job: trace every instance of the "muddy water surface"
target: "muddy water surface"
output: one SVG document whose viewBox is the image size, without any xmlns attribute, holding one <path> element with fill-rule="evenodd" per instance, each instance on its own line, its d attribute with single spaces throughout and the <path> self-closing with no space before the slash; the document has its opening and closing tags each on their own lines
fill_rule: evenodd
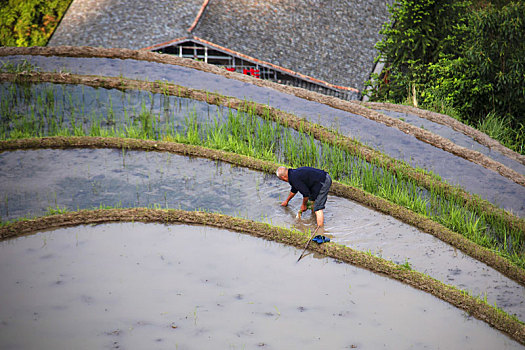
<svg viewBox="0 0 525 350">
<path fill-rule="evenodd" d="M 487 156 L 492 159 L 501 163 L 521 174 L 525 174 L 525 165 L 513 159 L 509 158 L 497 151 L 493 150 L 486 146 L 480 144 L 471 137 L 453 129 L 452 127 L 434 122 L 422 117 L 410 113 L 387 110 L 378 110 L 382 113 L 391 117 L 401 119 L 410 124 L 423 128 L 448 139 L 460 146 L 477 151 Z"/>
<path fill-rule="evenodd" d="M 81 85 L 44 83 L 25 85 L 13 83 L 0 83 L 0 96 L 2 96 L 2 107 L 0 111 L 0 116 L 4 122 L 0 130 L 11 131 L 15 126 L 19 129 L 24 129 L 22 119 L 29 125 L 38 125 L 43 124 L 43 132 L 46 136 L 51 124 L 63 125 L 72 131 L 72 126 L 81 127 L 88 135 L 94 123 L 105 129 L 114 128 L 119 130 L 132 125 L 144 126 L 146 118 L 151 129 L 157 131 L 156 135 L 165 134 L 166 127 L 173 131 L 183 132 L 184 120 L 191 116 L 200 122 L 212 120 L 228 113 L 227 108 L 189 99 L 137 90 L 122 91 L 115 89 L 95 88 Z M 15 115 L 25 116 L 24 119 Z"/>
<path fill-rule="evenodd" d="M 296 264 L 300 250 L 248 236 L 218 229 L 180 225 L 165 226 L 152 224 L 130 223 L 77 227 L 45 232 L 0 243 L 0 302 L 0 348 L 5 349 L 71 349 L 80 346 L 91 349 L 113 348 L 198 349 L 208 348 L 253 349 L 324 349 L 346 348 L 369 349 L 387 348 L 398 349 L 421 348 L 448 349 L 520 349 L 524 347 L 480 321 L 431 296 L 397 282 L 327 258 L 307 258 Z"/>
<path fill-rule="evenodd" d="M 306 100 L 268 88 L 261 87 L 190 68 L 142 61 L 98 58 L 78 58 L 31 56 L 10 56 L 2 60 L 15 62 L 25 60 L 33 62 L 43 71 L 50 71 L 64 69 L 73 73 L 118 76 L 148 80 L 164 80 L 185 86 L 209 91 L 271 105 L 327 127 L 334 128 L 343 134 L 357 139 L 396 158 L 405 160 L 413 165 L 436 172 L 450 183 L 460 185 L 468 191 L 476 194 L 521 216 L 525 216 L 525 187 L 519 185 L 495 172 L 427 144 L 394 128 L 388 127 L 357 115 L 332 108 L 323 104 Z"/>
<path fill-rule="evenodd" d="M 128 207 L 141 206 L 177 208 L 188 210 L 202 209 L 305 230 L 315 229 L 315 221 L 311 213 L 305 213 L 299 221 L 296 216 L 300 206 L 300 195 L 292 201 L 287 209 L 278 205 L 288 195 L 289 185 L 279 180 L 275 176 L 204 159 L 194 159 L 165 153 L 145 152 L 125 152 L 121 150 L 103 149 L 98 150 L 80 149 L 76 150 L 44 150 L 5 152 L 0 155 L 0 211 L 3 220 L 12 219 L 29 214 L 40 215 L 50 207 L 65 207 L 72 210 L 96 207 L 103 205 Z M 408 263 L 415 269 L 447 283 L 469 291 L 475 295 L 486 295 L 488 300 L 521 319 L 525 319 L 525 289 L 494 270 L 454 249 L 435 238 L 399 221 L 342 198 L 329 195 L 325 217 L 325 233 L 337 242 L 364 251 L 368 251 L 400 264 Z"/>
</svg>

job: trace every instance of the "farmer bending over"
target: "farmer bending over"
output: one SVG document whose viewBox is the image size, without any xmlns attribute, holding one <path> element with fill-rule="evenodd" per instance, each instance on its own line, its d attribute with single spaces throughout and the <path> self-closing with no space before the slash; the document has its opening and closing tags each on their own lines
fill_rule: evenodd
<svg viewBox="0 0 525 350">
<path fill-rule="evenodd" d="M 301 212 L 306 211 L 308 200 L 314 201 L 314 211 L 316 215 L 317 224 L 320 228 L 324 223 L 324 216 L 323 211 L 327 199 L 327 195 L 332 182 L 332 181 L 328 173 L 322 170 L 310 167 L 302 167 L 294 169 L 283 167 L 279 167 L 276 172 L 277 177 L 283 181 L 288 182 L 291 186 L 290 192 L 286 200 L 281 203 L 282 206 L 287 206 L 290 200 L 299 192 L 303 195 L 303 199 L 301 207 Z"/>
</svg>

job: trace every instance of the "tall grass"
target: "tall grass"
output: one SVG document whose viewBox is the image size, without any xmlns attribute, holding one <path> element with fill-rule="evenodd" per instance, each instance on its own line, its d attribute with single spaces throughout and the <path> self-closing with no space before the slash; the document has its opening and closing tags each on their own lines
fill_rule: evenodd
<svg viewBox="0 0 525 350">
<path fill-rule="evenodd" d="M 525 124 L 516 121 L 517 125 L 513 126 L 510 117 L 499 116 L 492 112 L 488 113 L 485 117 L 474 123 L 461 117 L 460 113 L 447 102 L 441 99 L 440 99 L 421 105 L 420 108 L 444 114 L 449 116 L 486 134 L 508 148 L 525 156 Z M 412 106 L 412 96 L 408 96 L 403 104 Z"/>
<path fill-rule="evenodd" d="M 510 118 L 506 117 L 497 117 L 494 113 L 490 113 L 483 119 L 481 119 L 477 126 L 478 129 L 488 135 L 492 138 L 497 140 L 507 147 L 521 154 L 525 154 L 525 125 L 519 122 L 517 127 L 513 127 Z"/>
</svg>

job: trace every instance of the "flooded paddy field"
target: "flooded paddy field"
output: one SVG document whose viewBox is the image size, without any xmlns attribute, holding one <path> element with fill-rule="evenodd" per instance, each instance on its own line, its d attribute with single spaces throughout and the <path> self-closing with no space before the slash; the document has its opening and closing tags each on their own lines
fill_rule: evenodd
<svg viewBox="0 0 525 350">
<path fill-rule="evenodd" d="M 92 347 L 125 348 L 138 343 L 141 347 L 172 348 L 204 347 L 216 343 L 232 348 L 281 348 L 283 330 L 291 330 L 286 348 L 375 348 L 387 346 L 407 348 L 521 348 L 517 344 L 477 320 L 430 296 L 366 271 L 366 277 L 356 278 L 359 269 L 311 254 L 301 261 L 305 266 L 298 276 L 292 266 L 300 250 L 222 230 L 175 225 L 134 224 L 85 226 L 40 233 L 3 242 L 18 256 L 32 263 L 30 268 L 6 254 L 7 267 L 0 267 L 0 276 L 14 277 L 0 292 L 8 299 L 20 294 L 40 303 L 15 305 L 6 317 L 0 309 L 0 339 L 10 339 L 3 348 L 15 348 L 18 342 L 31 346 L 37 337 L 48 339 L 63 339 L 68 348 L 89 338 Z M 290 187 L 272 175 L 201 158 L 191 158 L 165 153 L 131 151 L 124 149 L 90 149 L 13 151 L 0 153 L 0 213 L 2 221 L 60 211 L 102 207 L 146 207 L 212 211 L 312 232 L 316 222 L 309 211 L 298 220 L 299 199 L 286 208 L 279 206 Z M 64 70 L 75 73 L 168 82 L 272 106 L 357 139 L 393 157 L 433 171 L 447 180 L 521 215 L 525 215 L 525 189 L 497 173 L 429 145 L 405 133 L 362 116 L 262 86 L 187 67 L 126 59 L 21 56 L 2 57 L 2 61 L 33 60 L 40 71 Z M 376 255 L 477 295 L 521 320 L 525 320 L 525 289 L 497 271 L 417 229 L 344 198 L 329 196 L 325 216 L 326 226 L 322 232 L 334 242 Z M 81 121 L 86 131 L 97 127 L 101 130 L 146 123 L 154 133 L 111 136 L 187 142 L 163 137 L 165 129 L 192 131 L 188 126 L 211 124 L 224 125 L 225 118 L 213 118 L 239 113 L 196 101 L 143 91 L 121 91 L 77 85 L 1 83 L 2 103 L 15 95 L 16 105 L 2 105 L 2 117 L 13 112 L 47 121 L 56 116 L 72 129 Z M 446 131 L 453 142 L 478 151 L 477 145 Z M 21 338 L 17 329 L 36 329 L 34 338 Z M 331 265 L 345 270 L 346 276 L 325 272 Z M 274 162 L 287 162 L 277 150 L 278 158 L 256 156 Z M 359 287 L 359 293 L 348 280 L 348 270 Z M 420 295 L 440 305 L 427 307 Z M 350 169 L 356 167 L 350 158 L 341 162 Z M 33 244 L 17 251 L 18 241 Z M 501 232 L 491 223 L 481 228 Z M 287 138 L 298 145 L 297 133 Z M 259 248 L 244 247 L 248 240 Z M 375 280 L 391 282 L 386 288 Z M 443 306 L 456 317 L 442 313 Z M 256 255 L 262 244 L 263 256 Z M 312 136 L 311 144 L 320 145 Z M 275 304 L 279 299 L 290 303 Z M 169 311 L 159 310 L 169 304 Z M 497 160 L 511 166 L 506 159 Z M 345 306 L 360 304 L 354 309 Z"/>
<path fill-rule="evenodd" d="M 521 174 L 525 174 L 525 165 L 513 159 L 507 157 L 501 153 L 479 143 L 471 137 L 459 131 L 454 130 L 453 128 L 447 125 L 440 124 L 408 112 L 402 112 L 380 109 L 378 111 L 391 117 L 397 118 L 415 126 L 417 126 L 430 131 L 438 135 L 442 136 L 463 147 L 477 151 L 505 165 Z"/>
<path fill-rule="evenodd" d="M 297 263 L 298 249 L 224 230 L 197 226 L 127 223 L 74 227 L 44 232 L 0 242 L 0 299 L 3 306 L 0 310 L 0 344 L 3 349 L 30 348 L 73 348 L 82 343 L 87 348 L 124 348 L 191 349 L 215 346 L 232 349 L 255 348 L 269 349 L 288 348 L 314 349 L 325 348 L 375 349 L 379 348 L 522 349 L 521 345 L 482 322 L 472 318 L 446 303 L 400 283 L 330 259 L 310 256 Z"/>
<path fill-rule="evenodd" d="M 304 230 L 315 229 L 315 221 L 310 213 L 305 213 L 300 221 L 296 217 L 301 200 L 291 201 L 289 208 L 282 208 L 279 204 L 289 192 L 289 186 L 272 175 L 201 158 L 190 158 L 166 153 L 127 151 L 108 149 L 91 149 L 57 150 L 44 149 L 40 150 L 4 152 L 0 154 L 0 212 L 4 221 L 28 215 L 41 215 L 51 207 L 67 208 L 73 210 L 103 206 L 180 208 L 186 210 L 207 210 Z M 503 276 L 498 272 L 456 250 L 437 239 L 397 220 L 369 209 L 344 198 L 329 195 L 325 217 L 326 225 L 324 233 L 336 242 L 364 251 L 368 251 L 399 264 L 409 263 L 412 268 L 477 295 L 486 296 L 489 302 L 497 305 L 520 319 L 525 319 L 525 288 Z"/>
<path fill-rule="evenodd" d="M 236 115 L 237 111 L 188 99 L 133 90 L 124 92 L 113 89 L 94 88 L 86 86 L 43 83 L 23 86 L 18 84 L 6 83 L 0 85 L 1 92 L 3 96 L 1 109 L 4 121 L 2 125 L 2 134 L 15 136 L 22 132 L 36 130 L 37 135 L 61 134 L 65 131 L 71 135 L 77 135 L 93 133 L 98 135 L 110 130 L 122 137 L 146 137 L 158 139 L 196 127 L 218 129 L 227 122 L 230 113 Z M 525 187 L 482 167 L 457 157 L 453 157 L 454 161 L 464 161 L 479 168 L 477 172 L 462 176 L 465 180 L 469 179 L 470 189 L 477 188 L 474 192 L 519 215 L 525 215 L 525 204 L 522 199 L 525 195 Z M 295 139 L 297 144 L 301 142 L 298 137 L 305 136 L 288 128 L 281 129 Z M 255 116 L 255 123 L 261 123 L 263 119 Z M 490 186 L 479 182 L 490 181 Z M 270 128 L 275 128 L 275 123 L 270 123 Z M 324 167 L 323 163 L 312 166 Z M 205 134 L 211 131 L 198 131 Z M 287 161 L 281 157 L 280 161 Z"/>
<path fill-rule="evenodd" d="M 523 217 L 525 213 L 525 204 L 521 198 L 525 198 L 525 188 L 491 170 L 432 146 L 396 129 L 373 121 L 361 116 L 333 108 L 327 105 L 307 100 L 271 89 L 231 79 L 218 75 L 180 66 L 132 60 L 124 60 L 100 58 L 82 58 L 27 56 L 10 56 L 2 59 L 15 62 L 26 59 L 34 63 L 42 70 L 65 69 L 75 73 L 126 77 L 151 80 L 165 80 L 173 83 L 270 105 L 295 114 L 315 123 L 338 130 L 341 134 L 355 138 L 395 158 L 405 160 L 411 164 L 434 172 L 450 183 L 460 185 L 468 191 L 476 194 Z"/>
<path fill-rule="evenodd" d="M 115 128 L 121 128 L 125 130 L 130 127 L 148 124 L 158 137 L 165 133 L 168 128 L 173 131 L 182 131 L 182 124 L 190 115 L 200 122 L 209 121 L 229 112 L 227 108 L 189 99 L 137 90 L 122 91 L 115 89 L 95 88 L 83 85 L 43 83 L 26 85 L 7 83 L 0 83 L 0 115 L 2 119 L 0 126 L 0 134 L 12 137 L 13 132 L 26 130 L 48 135 L 63 129 L 69 129 L 73 135 L 81 130 L 85 133 L 89 133 L 94 128 L 106 129 Z"/>
</svg>

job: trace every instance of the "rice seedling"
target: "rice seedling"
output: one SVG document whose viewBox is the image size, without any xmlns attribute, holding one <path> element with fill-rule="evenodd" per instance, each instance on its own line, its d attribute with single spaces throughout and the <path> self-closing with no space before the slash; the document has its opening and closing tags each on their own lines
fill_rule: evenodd
<svg viewBox="0 0 525 350">
<path fill-rule="evenodd" d="M 264 115 L 257 115 L 254 106 L 248 102 L 238 110 L 218 108 L 216 115 L 211 116 L 209 104 L 205 116 L 198 114 L 194 105 L 191 111 L 187 100 L 177 97 L 173 102 L 164 94 L 148 94 L 145 99 L 140 93 L 133 92 L 114 100 L 108 92 L 101 96 L 104 89 L 91 89 L 89 93 L 95 92 L 94 105 L 88 115 L 85 106 L 88 100 L 87 91 L 83 86 L 79 97 L 65 90 L 62 99 L 56 99 L 56 90 L 46 86 L 33 89 L 31 93 L 23 92 L 17 84 L 1 84 L 0 88 L 3 96 L 0 105 L 2 116 L 0 126 L 0 136 L 5 139 L 10 138 L 37 137 L 50 135 L 101 136 L 174 141 L 232 152 L 287 165 L 291 167 L 310 166 L 321 168 L 329 172 L 335 180 L 359 188 L 428 217 L 465 236 L 478 244 L 498 251 L 520 266 L 525 267 L 523 252 L 525 248 L 524 233 L 518 229 L 510 227 L 497 215 L 490 215 L 475 207 L 467 208 L 458 200 L 433 187 L 425 189 L 416 182 L 388 169 L 377 162 L 367 162 L 361 155 L 342 148 L 333 144 L 319 141 L 306 131 L 304 120 L 295 131 L 269 118 L 269 109 Z M 121 107 L 115 108 L 117 100 Z M 140 203 L 139 192 L 136 203 Z M 75 113 L 78 107 L 81 113 Z"/>
<path fill-rule="evenodd" d="M 15 63 L 9 62 L 0 61 L 0 72 L 11 73 L 18 73 L 27 72 L 25 73 L 36 72 L 38 69 L 38 67 L 27 60 L 26 61 L 25 59 L 20 62 Z"/>
<path fill-rule="evenodd" d="M 63 208 L 57 205 L 54 206 L 56 207 L 48 207 L 45 213 L 44 212 L 44 216 L 57 215 L 67 213 L 69 210 L 65 207 Z"/>
<path fill-rule="evenodd" d="M 412 269 L 412 267 L 408 260 L 406 258 L 405 263 L 401 264 L 399 264 L 399 267 L 409 271 L 413 270 Z"/>
</svg>

